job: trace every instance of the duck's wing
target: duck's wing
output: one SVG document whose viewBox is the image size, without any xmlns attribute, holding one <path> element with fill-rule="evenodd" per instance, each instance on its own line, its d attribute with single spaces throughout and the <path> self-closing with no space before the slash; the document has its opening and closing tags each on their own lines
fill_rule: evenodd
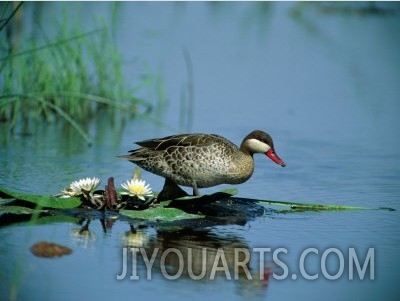
<svg viewBox="0 0 400 301">
<path fill-rule="evenodd" d="M 136 142 L 139 146 L 149 149 L 161 151 L 165 150 L 170 147 L 177 146 L 185 146 L 183 147 L 192 146 L 196 146 L 200 147 L 208 145 L 215 143 L 230 143 L 229 141 L 222 137 L 218 135 L 210 134 L 182 134 L 178 135 L 174 135 L 162 138 L 151 139 L 142 141 Z"/>
</svg>

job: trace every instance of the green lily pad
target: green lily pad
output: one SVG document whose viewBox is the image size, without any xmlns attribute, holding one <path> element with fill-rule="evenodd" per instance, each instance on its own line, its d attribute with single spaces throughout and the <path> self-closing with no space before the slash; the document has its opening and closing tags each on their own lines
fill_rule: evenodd
<svg viewBox="0 0 400 301">
<path fill-rule="evenodd" d="M 28 215 L 37 214 L 42 212 L 42 210 L 33 209 L 21 206 L 0 206 L 0 215 L 5 214 L 10 214 Z"/>
<path fill-rule="evenodd" d="M 81 205 L 81 201 L 79 197 L 62 198 L 51 196 L 43 196 L 31 194 L 25 192 L 19 191 L 15 191 L 17 190 L 12 191 L 2 187 L 0 187 L 0 193 L 5 195 L 16 199 L 33 203 L 41 207 L 51 208 L 58 209 L 62 209 L 75 208 Z"/>
<path fill-rule="evenodd" d="M 200 215 L 187 213 L 179 209 L 175 208 L 168 208 L 170 201 L 162 202 L 159 206 L 149 208 L 145 210 L 126 210 L 124 209 L 119 211 L 120 214 L 135 219 L 144 219 L 148 221 L 174 221 L 184 219 L 204 218 L 204 216 Z"/>
</svg>

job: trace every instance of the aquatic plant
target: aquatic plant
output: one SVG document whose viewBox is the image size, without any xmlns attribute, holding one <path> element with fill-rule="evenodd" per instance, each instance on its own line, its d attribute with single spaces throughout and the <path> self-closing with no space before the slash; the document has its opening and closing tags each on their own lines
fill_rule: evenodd
<svg viewBox="0 0 400 301">
<path fill-rule="evenodd" d="M 13 8 L 8 1 L 0 6 L 0 26 L 0 121 L 5 122 L 12 129 L 18 124 L 22 123 L 26 125 L 31 121 L 43 120 L 49 122 L 63 120 L 70 125 L 89 143 L 90 139 L 85 128 L 88 122 L 97 116 L 100 111 L 106 111 L 109 119 L 122 119 L 137 116 L 139 112 L 144 113 L 151 111 L 152 105 L 148 102 L 136 96 L 138 90 L 151 87 L 154 83 L 151 79 L 156 77 L 147 77 L 137 84 L 136 88 L 129 89 L 124 85 L 123 60 L 114 40 L 109 27 L 103 25 L 97 29 L 89 31 L 82 31 L 80 24 L 71 25 L 71 21 L 65 17 L 57 24 L 54 37 L 49 37 L 40 27 L 31 38 L 24 38 L 21 32 L 21 18 L 14 17 L 21 13 L 21 4 Z"/>
<path fill-rule="evenodd" d="M 146 184 L 145 180 L 137 179 L 131 179 L 126 182 L 121 184 L 122 188 L 123 188 L 127 191 L 121 192 L 121 194 L 125 194 L 127 195 L 136 197 L 144 201 L 145 197 L 149 197 L 153 195 L 152 191 L 149 184 Z"/>
<path fill-rule="evenodd" d="M 66 189 L 62 190 L 62 196 L 66 195 L 67 196 L 78 196 L 84 194 L 88 194 L 92 192 L 99 184 L 101 179 L 97 178 L 91 178 L 87 177 L 89 178 L 82 179 L 75 181 L 72 182 Z"/>
</svg>

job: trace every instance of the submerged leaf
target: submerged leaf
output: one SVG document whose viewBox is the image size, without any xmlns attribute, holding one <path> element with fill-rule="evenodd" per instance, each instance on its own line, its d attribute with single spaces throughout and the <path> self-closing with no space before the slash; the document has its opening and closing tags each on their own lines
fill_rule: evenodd
<svg viewBox="0 0 400 301">
<path fill-rule="evenodd" d="M 360 210 L 371 209 L 369 208 L 356 206 L 334 205 L 330 205 L 310 203 L 291 202 L 285 201 L 264 200 L 258 199 L 253 199 L 237 197 L 234 197 L 234 199 L 245 200 L 253 202 L 261 203 L 265 203 L 271 205 L 288 206 L 292 209 L 305 211 L 306 210 L 317 211 L 326 210 L 324 211 L 335 210 Z"/>
<path fill-rule="evenodd" d="M 33 254 L 38 257 L 49 258 L 58 257 L 71 254 L 73 251 L 69 248 L 64 246 L 49 242 L 44 241 L 40 241 L 40 242 L 35 243 L 30 249 Z"/>
</svg>

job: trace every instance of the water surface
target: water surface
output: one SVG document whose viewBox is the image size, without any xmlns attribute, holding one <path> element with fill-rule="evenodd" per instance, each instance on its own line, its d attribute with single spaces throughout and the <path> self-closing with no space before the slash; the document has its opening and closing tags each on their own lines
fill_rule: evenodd
<svg viewBox="0 0 400 301">
<path fill-rule="evenodd" d="M 255 156 L 256 166 L 253 178 L 238 187 L 240 197 L 361 206 L 369 208 L 392 207 L 397 211 L 371 210 L 336 212 L 303 212 L 288 214 L 269 214 L 242 225 L 227 225 L 193 230 L 188 233 L 166 232 L 156 228 L 146 230 L 136 238 L 149 248 L 160 246 L 179 247 L 179 237 L 183 246 L 202 246 L 214 250 L 238 246 L 251 250 L 255 248 L 287 249 L 287 254 L 279 254 L 290 270 L 286 280 L 271 279 L 266 288 L 259 282 L 226 280 L 221 275 L 213 281 L 195 281 L 185 277 L 172 281 L 155 272 L 152 280 L 116 280 L 121 271 L 122 249 L 126 244 L 124 238 L 131 226 L 125 221 L 92 221 L 88 226 L 93 235 L 86 240 L 73 234 L 81 227 L 78 220 L 58 220 L 37 225 L 22 224 L 0 228 L 2 244 L 0 295 L 3 300 L 17 291 L 17 300 L 36 299 L 44 300 L 82 298 L 106 300 L 112 297 L 171 300 L 188 298 L 199 300 L 205 298 L 239 300 L 250 298 L 276 300 L 352 300 L 356 297 L 369 300 L 398 300 L 400 293 L 397 283 L 400 276 L 397 252 L 399 248 L 399 200 L 400 159 L 399 128 L 400 62 L 399 15 L 344 13 L 323 10 L 317 6 L 288 3 L 220 3 L 121 3 L 119 8 L 117 40 L 125 55 L 127 76 L 135 76 L 132 61 L 146 60 L 150 67 L 162 72 L 168 101 L 161 119 L 171 127 L 159 127 L 145 120 L 136 120 L 117 130 L 102 120 L 92 126 L 91 132 L 95 141 L 93 147 L 87 147 L 71 132 L 66 132 L 63 127 L 35 126 L 30 135 L 10 134 L 1 129 L 1 183 L 5 186 L 43 194 L 53 194 L 75 179 L 88 176 L 99 176 L 105 184 L 108 176 L 114 176 L 117 185 L 129 177 L 133 166 L 115 157 L 133 148 L 133 141 L 185 131 L 218 133 L 238 144 L 253 129 L 264 129 L 273 136 L 278 154 L 288 164 L 284 169 L 262 156 Z M 348 248 L 354 248 L 363 261 L 369 248 L 374 248 L 375 280 L 370 280 L 368 271 L 364 279 L 348 280 Z M 346 263 L 343 276 L 336 280 L 327 280 L 322 274 L 320 263 L 323 252 L 331 247 L 342 251 Z M 72 255 L 52 260 L 33 257 L 28 248 L 38 240 L 53 241 L 70 247 L 75 251 Z M 191 112 L 182 108 L 182 91 L 186 91 L 189 78 L 182 48 L 190 55 L 193 69 L 194 100 Z M 69 3 L 66 7 L 69 12 L 77 10 L 106 16 L 107 3 Z M 320 253 L 307 256 L 307 271 L 311 274 L 319 273 L 320 277 L 312 281 L 300 276 L 299 259 L 302 252 L 309 247 L 318 249 Z M 158 191 L 162 185 L 162 178 L 144 172 L 142 177 Z M 337 258 L 333 253 L 328 261 L 331 275 L 338 269 Z M 283 273 L 268 254 L 265 265 L 279 274 Z M 48 4 L 46 18 L 60 10 L 56 4 Z M 257 272 L 258 260 L 256 255 L 249 264 Z M 378 4 L 385 8 L 397 8 L 398 4 Z M 86 18 L 87 30 L 92 29 L 91 18 Z M 145 274 L 145 266 L 140 264 L 140 276 Z M 216 190 L 212 188 L 203 190 L 204 194 Z M 296 280 L 291 279 L 294 272 L 299 275 Z"/>
</svg>

